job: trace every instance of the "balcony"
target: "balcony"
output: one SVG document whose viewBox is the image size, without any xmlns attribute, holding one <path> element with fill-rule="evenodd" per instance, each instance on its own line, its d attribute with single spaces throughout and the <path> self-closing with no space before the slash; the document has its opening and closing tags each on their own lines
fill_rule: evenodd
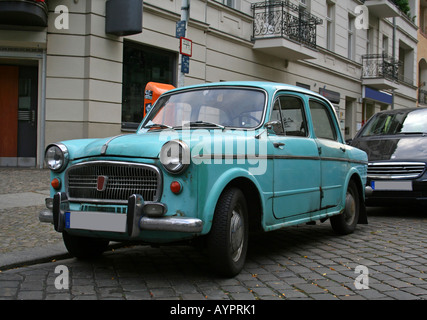
<svg viewBox="0 0 427 320">
<path fill-rule="evenodd" d="M 282 1 L 268 2 L 263 2 L 252 4 L 253 16 L 253 30 L 254 50 L 255 50 L 291 61 L 307 59 L 315 59 L 317 56 L 316 46 L 317 30 L 317 25 L 322 24 L 323 20 L 315 16 L 302 9 L 298 6 L 287 1 Z"/>
<path fill-rule="evenodd" d="M 391 57 L 387 55 L 383 54 L 372 54 L 362 56 L 362 85 L 368 86 L 379 90 L 392 89 L 398 89 L 399 71 L 399 62 Z"/>
<path fill-rule="evenodd" d="M 400 15 L 400 10 L 393 0 L 362 0 L 369 10 L 370 13 L 380 18 L 385 18 L 396 17 Z"/>
<path fill-rule="evenodd" d="M 27 26 L 46 27 L 47 25 L 48 8 L 45 0 L 0 0 L 0 24 L 5 25 Z"/>
</svg>

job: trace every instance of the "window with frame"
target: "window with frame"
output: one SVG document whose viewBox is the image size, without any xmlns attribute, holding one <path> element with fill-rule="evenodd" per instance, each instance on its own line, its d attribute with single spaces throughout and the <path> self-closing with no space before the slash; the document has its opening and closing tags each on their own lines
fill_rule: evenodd
<svg viewBox="0 0 427 320">
<path fill-rule="evenodd" d="M 355 22 L 355 17 L 350 14 L 348 16 L 348 50 L 347 57 L 350 59 L 354 60 L 355 56 L 355 30 L 354 26 Z"/>
<path fill-rule="evenodd" d="M 275 132 L 278 134 L 284 134 L 287 136 L 293 136 L 306 137 L 308 134 L 306 120 L 303 107 L 303 103 L 301 99 L 297 97 L 293 96 L 283 95 L 276 99 L 274 106 L 272 115 L 270 120 L 277 120 L 281 121 L 282 125 L 282 130 L 279 132 Z"/>
<path fill-rule="evenodd" d="M 334 41 L 335 37 L 335 3 L 329 2 L 327 2 L 327 6 L 326 25 L 326 49 L 331 50 L 329 51 L 334 51 L 335 43 Z"/>
<path fill-rule="evenodd" d="M 236 8 L 236 1 L 238 0 L 216 0 L 219 2 L 229 7 L 237 9 Z"/>
<path fill-rule="evenodd" d="M 148 82 L 156 82 L 175 85 L 176 72 L 175 69 L 177 57 L 175 53 L 143 45 L 125 40 L 123 48 L 123 72 L 122 95 L 122 130 L 132 130 L 136 129 L 141 121 L 143 116 L 144 98 L 145 88 Z"/>
<path fill-rule="evenodd" d="M 336 141 L 338 136 L 333 122 L 330 109 L 324 104 L 318 101 L 310 99 L 309 104 L 312 119 L 314 131 L 317 138 L 333 140 Z"/>
</svg>

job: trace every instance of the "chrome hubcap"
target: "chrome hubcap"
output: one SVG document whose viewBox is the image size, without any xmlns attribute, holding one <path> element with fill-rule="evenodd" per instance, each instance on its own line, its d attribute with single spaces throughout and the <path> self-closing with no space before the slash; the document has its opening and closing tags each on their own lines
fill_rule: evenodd
<svg viewBox="0 0 427 320">
<path fill-rule="evenodd" d="M 352 193 L 351 192 L 347 192 L 346 197 L 345 207 L 345 211 L 344 218 L 347 225 L 349 225 L 353 224 L 356 214 L 356 203 L 355 198 L 354 198 Z"/>
<path fill-rule="evenodd" d="M 231 254 L 232 256 L 233 261 L 238 261 L 241 255 L 243 247 L 244 239 L 244 231 L 243 222 L 241 214 L 237 211 L 233 210 L 231 218 L 230 231 Z"/>
</svg>

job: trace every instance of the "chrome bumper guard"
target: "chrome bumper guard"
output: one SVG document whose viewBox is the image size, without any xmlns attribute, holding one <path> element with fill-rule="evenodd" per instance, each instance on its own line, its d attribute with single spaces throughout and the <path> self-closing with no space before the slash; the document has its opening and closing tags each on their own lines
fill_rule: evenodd
<svg viewBox="0 0 427 320">
<path fill-rule="evenodd" d="M 127 214 L 122 214 L 101 212 L 71 211 L 66 193 L 56 193 L 53 199 L 50 198 L 46 199 L 46 203 L 47 209 L 42 210 L 39 214 L 39 222 L 53 223 L 55 230 L 61 233 L 65 228 L 75 229 L 107 231 L 127 233 L 130 238 L 136 238 L 142 230 L 161 231 L 192 233 L 200 233 L 203 228 L 203 223 L 201 219 L 172 216 L 162 216 L 167 210 L 164 204 L 157 202 L 145 202 L 141 195 L 133 195 L 129 198 Z M 159 210 L 156 214 L 153 214 L 153 208 Z M 74 220 L 74 224 L 70 222 Z"/>
</svg>

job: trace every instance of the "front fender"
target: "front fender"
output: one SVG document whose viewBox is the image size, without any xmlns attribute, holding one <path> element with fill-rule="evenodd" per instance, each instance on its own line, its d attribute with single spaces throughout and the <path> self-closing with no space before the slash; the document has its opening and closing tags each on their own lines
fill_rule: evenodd
<svg viewBox="0 0 427 320">
<path fill-rule="evenodd" d="M 258 182 L 250 172 L 242 168 L 235 168 L 228 170 L 219 176 L 214 184 L 210 190 L 208 194 L 203 208 L 202 215 L 202 219 L 204 223 L 202 234 L 206 234 L 210 231 L 217 203 L 222 193 L 227 186 L 234 180 L 240 178 L 245 178 L 251 181 L 255 185 L 261 195 L 260 189 L 261 191 L 262 189 Z M 261 196 L 262 208 L 264 208 L 264 200 Z"/>
</svg>

